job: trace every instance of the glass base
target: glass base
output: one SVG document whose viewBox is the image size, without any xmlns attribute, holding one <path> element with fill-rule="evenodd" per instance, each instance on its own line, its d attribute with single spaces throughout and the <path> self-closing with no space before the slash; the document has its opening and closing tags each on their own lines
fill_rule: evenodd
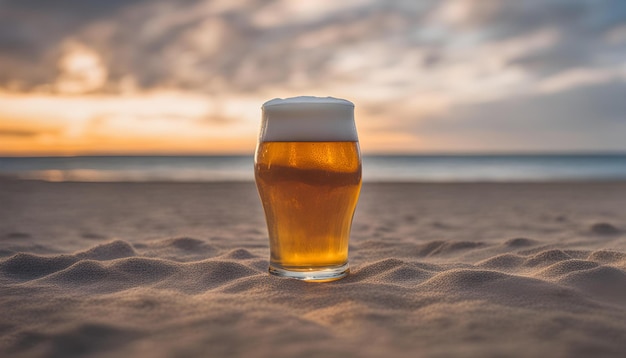
<svg viewBox="0 0 626 358">
<path fill-rule="evenodd" d="M 339 266 L 334 266 L 319 268 L 320 267 L 310 268 L 288 268 L 280 267 L 270 263 L 269 269 L 269 273 L 276 276 L 301 280 L 309 282 L 326 282 L 338 280 L 347 276 L 350 271 L 348 261 L 344 264 Z"/>
</svg>

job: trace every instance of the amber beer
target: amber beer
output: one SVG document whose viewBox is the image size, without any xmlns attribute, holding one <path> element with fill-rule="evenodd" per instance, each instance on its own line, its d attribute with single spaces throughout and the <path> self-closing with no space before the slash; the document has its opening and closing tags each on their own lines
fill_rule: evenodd
<svg viewBox="0 0 626 358">
<path fill-rule="evenodd" d="M 361 186 L 361 161 L 353 114 L 353 104 L 347 101 L 330 98 L 299 97 L 290 99 L 269 101 L 263 105 L 263 121 L 255 158 L 255 176 L 258 190 L 266 215 L 270 244 L 270 274 L 310 281 L 329 281 L 341 278 L 348 274 L 348 245 L 352 221 Z"/>
</svg>

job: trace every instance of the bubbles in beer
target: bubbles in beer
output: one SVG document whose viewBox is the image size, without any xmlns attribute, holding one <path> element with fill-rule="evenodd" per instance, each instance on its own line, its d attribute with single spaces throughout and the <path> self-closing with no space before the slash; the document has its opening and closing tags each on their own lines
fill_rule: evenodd
<svg viewBox="0 0 626 358">
<path fill-rule="evenodd" d="M 291 98 L 270 100 L 263 105 L 263 114 L 259 142 L 280 142 L 284 141 L 297 142 L 312 142 L 321 141 L 328 142 L 351 141 L 359 141 L 354 121 L 354 104 L 347 100 L 328 97 L 301 96 Z"/>
</svg>

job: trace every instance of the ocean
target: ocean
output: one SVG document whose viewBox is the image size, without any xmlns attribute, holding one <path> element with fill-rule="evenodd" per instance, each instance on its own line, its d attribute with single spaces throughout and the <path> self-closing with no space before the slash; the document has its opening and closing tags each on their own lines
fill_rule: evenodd
<svg viewBox="0 0 626 358">
<path fill-rule="evenodd" d="M 615 154 L 611 155 L 392 155 L 363 157 L 363 181 L 368 182 L 502 182 L 555 181 L 613 181 L 626 180 L 626 155 Z M 195 182 L 254 181 L 252 156 L 78 156 L 74 157 L 0 157 L 0 177 L 6 177 L 52 181 L 100 181 L 104 182 L 143 181 L 180 181 Z"/>
</svg>

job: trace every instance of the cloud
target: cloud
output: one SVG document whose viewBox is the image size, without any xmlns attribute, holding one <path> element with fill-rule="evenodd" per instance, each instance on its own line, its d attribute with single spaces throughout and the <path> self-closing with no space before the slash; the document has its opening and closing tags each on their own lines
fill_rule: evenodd
<svg viewBox="0 0 626 358">
<path fill-rule="evenodd" d="M 50 137 L 56 136 L 60 133 L 60 129 L 56 126 L 46 125 L 36 125 L 27 119 L 22 118 L 21 120 L 7 121 L 0 121 L 0 137 L 5 141 L 38 140 L 42 137 Z M 0 113 L 0 119 L 3 119 L 2 113 Z"/>
<path fill-rule="evenodd" d="M 57 61 L 61 54 L 61 46 L 66 39 L 78 34 L 95 21 L 103 19 L 114 19 L 121 10 L 129 8 L 142 2 L 142 0 L 127 1 L 123 0 L 102 1 L 92 0 L 64 0 L 51 2 L 43 0 L 4 0 L 0 9 L 0 69 L 0 85 L 9 85 L 17 89 L 27 89 L 52 82 L 57 74 Z"/>
<path fill-rule="evenodd" d="M 0 73 L 0 84 L 26 90 L 53 83 L 62 71 L 63 50 L 69 41 L 80 44 L 97 54 L 108 76 L 100 91 L 120 92 L 124 81 L 131 78 L 140 89 L 175 87 L 214 93 L 223 91 L 254 92 L 269 87 L 304 89 L 323 86 L 330 87 L 337 81 L 352 83 L 357 86 L 368 84 L 369 77 L 390 68 L 419 52 L 404 79 L 419 82 L 419 75 L 435 66 L 452 67 L 479 46 L 530 36 L 542 30 L 555 32 L 558 38 L 550 47 L 529 48 L 505 59 L 508 66 L 518 67 L 534 76 L 547 76 L 577 66 L 615 66 L 626 51 L 626 44 L 612 44 L 602 38 L 626 21 L 626 4 L 618 0 L 596 1 L 570 0 L 532 1 L 458 0 L 417 2 L 373 0 L 369 1 L 347 1 L 342 5 L 321 1 L 313 7 L 286 1 L 165 1 L 80 1 L 10 0 L 4 2 L 0 15 L 0 66 L 7 70 Z M 350 57 L 361 61 L 345 62 Z"/>
<path fill-rule="evenodd" d="M 444 143 L 451 143 L 451 139 L 455 138 L 468 146 L 490 150 L 522 149 L 527 151 L 556 150 L 626 150 L 626 143 L 623 139 L 623 133 L 626 133 L 626 102 L 623 95 L 626 91 L 626 83 L 622 81 L 611 81 L 604 83 L 587 85 L 549 94 L 536 94 L 503 99 L 485 103 L 478 103 L 454 106 L 448 111 L 435 116 L 425 117 L 417 122 L 408 121 L 404 130 L 422 137 L 432 136 Z"/>
<path fill-rule="evenodd" d="M 528 7 L 536 10 L 513 18 L 518 21 L 502 27 L 513 30 L 532 29 L 541 26 L 550 26 L 558 29 L 560 34 L 560 40 L 553 46 L 536 51 L 523 54 L 511 60 L 511 65 L 521 66 L 540 75 L 547 75 L 577 67 L 604 67 L 620 64 L 626 50 L 626 46 L 617 44 L 608 44 L 603 38 L 615 29 L 626 23 L 626 3 L 618 0 L 600 1 L 577 1 L 562 1 L 544 6 Z"/>
<path fill-rule="evenodd" d="M 27 137 L 33 137 L 37 136 L 42 133 L 41 132 L 36 130 L 18 129 L 6 129 L 0 128 L 0 137 L 20 137 L 18 138 Z"/>
<path fill-rule="evenodd" d="M 104 67 L 100 58 L 95 52 L 79 44 L 75 44 L 69 43 L 66 47 L 64 53 L 59 62 L 60 73 L 55 82 L 55 89 L 61 93 L 72 93 L 76 94 L 85 93 L 97 90 L 103 86 L 107 77 L 107 71 Z"/>
<path fill-rule="evenodd" d="M 6 92 L 43 93 L 47 95 L 138 96 L 171 91 L 203 97 L 210 105 L 198 115 L 170 116 L 162 112 L 146 116 L 133 109 L 115 116 L 121 124 L 123 116 L 160 122 L 164 117 L 176 121 L 191 121 L 221 128 L 243 126 L 242 118 L 258 118 L 258 106 L 263 99 L 294 94 L 331 95 L 350 98 L 361 107 L 364 115 L 360 128 L 373 133 L 384 127 L 390 137 L 407 128 L 414 130 L 400 136 L 407 142 L 413 133 L 428 133 L 434 138 L 444 134 L 462 143 L 464 136 L 488 146 L 490 134 L 508 131 L 534 133 L 546 129 L 546 146 L 558 140 L 574 143 L 598 143 L 611 128 L 623 128 L 618 115 L 622 109 L 613 92 L 623 90 L 626 52 L 626 2 L 619 0 L 439 0 L 417 1 L 359 0 L 306 2 L 282 0 L 139 0 L 87 1 L 5 0 L 0 11 L 0 88 Z M 573 134 L 555 134 L 562 126 Z M 497 145 L 507 147 L 504 138 Z"/>
<path fill-rule="evenodd" d="M 18 81 L 26 89 L 52 82 L 57 77 L 62 45 L 68 41 L 74 41 L 90 47 L 103 58 L 108 72 L 109 90 L 114 90 L 118 81 L 127 76 L 133 76 L 141 89 L 168 86 L 218 92 L 225 88 L 241 91 L 253 91 L 265 86 L 288 85 L 295 78 L 301 81 L 303 73 L 308 85 L 327 80 L 335 55 L 342 48 L 369 41 L 382 42 L 391 35 L 401 40 L 403 31 L 425 13 L 424 6 L 409 6 L 401 2 L 388 4 L 382 1 L 355 1 L 343 6 L 332 6 L 330 1 L 312 16 L 308 8 L 300 9 L 283 1 L 242 1 L 240 6 L 226 6 L 227 1 L 197 1 L 115 2 L 102 8 L 95 2 L 87 2 L 68 12 L 47 3 L 32 0 L 27 2 L 11 1 L 3 8 L 4 18 L 13 19 L 2 26 L 11 30 L 0 46 L 3 55 L 2 65 L 11 68 L 12 75 L 3 76 L 0 81 L 6 83 Z M 39 73 L 28 73 L 20 64 L 21 59 L 28 56 L 44 69 Z M 267 22 L 273 12 L 282 14 Z M 16 47 L 32 50 L 28 52 L 14 51 Z M 21 14 L 18 18 L 9 14 Z"/>
</svg>

